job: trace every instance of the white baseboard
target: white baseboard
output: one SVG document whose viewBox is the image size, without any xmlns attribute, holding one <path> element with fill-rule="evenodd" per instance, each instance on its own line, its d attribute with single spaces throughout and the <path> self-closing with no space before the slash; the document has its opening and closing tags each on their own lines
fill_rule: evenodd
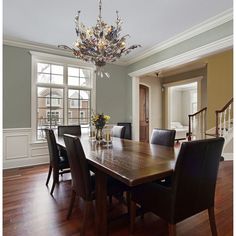
<svg viewBox="0 0 236 236">
<path fill-rule="evenodd" d="M 49 162 L 49 157 L 47 144 L 46 142 L 38 143 L 32 143 L 32 132 L 31 128 L 14 128 L 12 129 L 3 129 L 3 169 L 8 169 L 12 168 L 23 167 L 42 164 Z"/>
<path fill-rule="evenodd" d="M 233 158 L 234 154 L 232 153 L 223 153 L 222 156 L 223 156 L 225 161 L 229 161 L 233 160 Z"/>
</svg>

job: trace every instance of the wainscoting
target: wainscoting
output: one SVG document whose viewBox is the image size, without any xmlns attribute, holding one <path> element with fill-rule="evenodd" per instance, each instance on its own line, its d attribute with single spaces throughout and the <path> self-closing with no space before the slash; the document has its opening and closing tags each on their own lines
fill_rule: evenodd
<svg viewBox="0 0 236 236">
<path fill-rule="evenodd" d="M 11 129 L 3 129 L 3 169 L 7 169 L 19 167 L 29 166 L 41 164 L 48 163 L 49 157 L 47 143 L 45 142 L 32 143 L 32 132 L 30 128 L 15 128 Z"/>
</svg>

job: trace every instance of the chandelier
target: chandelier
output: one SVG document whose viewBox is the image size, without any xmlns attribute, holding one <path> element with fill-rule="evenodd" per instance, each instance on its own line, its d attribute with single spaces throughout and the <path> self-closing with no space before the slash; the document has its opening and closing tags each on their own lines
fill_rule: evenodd
<svg viewBox="0 0 236 236">
<path fill-rule="evenodd" d="M 115 25 L 109 25 L 105 22 L 102 19 L 101 13 L 102 9 L 102 4 L 101 0 L 99 0 L 99 14 L 96 25 L 87 29 L 84 24 L 80 20 L 80 11 L 78 11 L 78 14 L 75 18 L 75 29 L 77 36 L 77 38 L 72 48 L 65 45 L 60 45 L 57 47 L 72 51 L 73 55 L 82 60 L 88 62 L 94 63 L 97 69 L 96 71 L 99 76 L 104 77 L 102 76 L 110 77 L 109 73 L 104 73 L 102 67 L 109 63 L 114 62 L 118 59 L 123 55 L 127 55 L 132 50 L 141 46 L 139 45 L 133 45 L 127 48 L 126 47 L 126 39 L 130 35 L 120 36 L 122 21 L 118 14 L 118 10 L 116 13 L 117 15 Z"/>
</svg>

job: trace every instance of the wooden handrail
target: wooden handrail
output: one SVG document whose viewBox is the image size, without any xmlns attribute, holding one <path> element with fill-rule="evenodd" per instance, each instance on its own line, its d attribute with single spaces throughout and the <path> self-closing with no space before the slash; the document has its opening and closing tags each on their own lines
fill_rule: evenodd
<svg viewBox="0 0 236 236">
<path fill-rule="evenodd" d="M 187 115 L 190 117 L 192 117 L 200 113 L 205 110 L 207 110 L 207 107 L 205 107 L 203 108 L 197 112 L 193 114 Z"/>
<path fill-rule="evenodd" d="M 233 101 L 233 97 L 221 110 L 217 110 L 214 112 L 219 113 L 224 112 Z"/>
<path fill-rule="evenodd" d="M 207 110 L 207 107 L 205 107 L 203 108 L 197 112 L 193 114 L 188 115 L 189 119 L 189 129 L 188 136 L 188 140 L 191 141 L 191 133 L 192 135 L 191 126 L 191 117 L 193 117 L 201 113 L 202 113 L 202 112 Z"/>
<path fill-rule="evenodd" d="M 220 110 L 216 110 L 215 112 L 216 116 L 216 124 L 215 128 L 216 126 L 216 131 L 215 131 L 217 138 L 219 135 L 219 113 L 221 113 L 225 111 L 233 102 L 233 98 L 231 98 L 229 102 Z"/>
</svg>

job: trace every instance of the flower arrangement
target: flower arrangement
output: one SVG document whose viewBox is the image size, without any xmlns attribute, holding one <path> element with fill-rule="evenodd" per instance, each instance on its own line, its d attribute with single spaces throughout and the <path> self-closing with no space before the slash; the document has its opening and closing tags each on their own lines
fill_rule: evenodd
<svg viewBox="0 0 236 236">
<path fill-rule="evenodd" d="M 93 114 L 91 118 L 92 124 L 93 125 L 97 128 L 95 129 L 103 129 L 105 125 L 106 124 L 107 124 L 110 119 L 110 116 L 106 115 L 105 116 L 102 112 L 101 114 L 97 113 L 99 114 Z"/>
</svg>

